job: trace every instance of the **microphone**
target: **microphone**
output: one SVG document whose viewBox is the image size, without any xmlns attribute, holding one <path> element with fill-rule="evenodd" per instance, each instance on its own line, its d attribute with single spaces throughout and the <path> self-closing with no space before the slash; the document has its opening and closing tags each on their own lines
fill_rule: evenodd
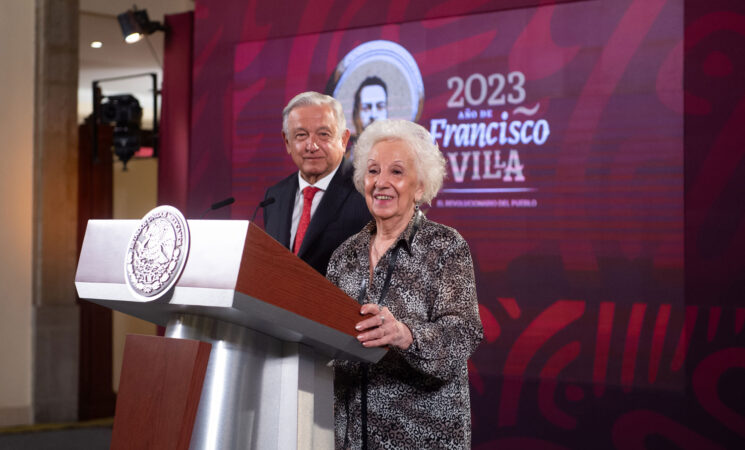
<svg viewBox="0 0 745 450">
<path fill-rule="evenodd" d="M 275 202 L 275 198 L 273 197 L 269 197 L 258 204 L 252 216 L 251 221 L 252 222 L 254 222 L 256 216 L 260 208 L 264 208 L 269 205 Z"/>
<path fill-rule="evenodd" d="M 232 196 L 221 201 L 212 204 L 210 208 L 210 210 L 216 210 L 229 205 L 235 202 L 235 200 Z"/>
<path fill-rule="evenodd" d="M 232 197 L 230 197 L 225 199 L 218 202 L 212 204 L 211 207 L 204 211 L 200 217 L 201 220 L 205 215 L 211 211 L 216 210 L 229 205 L 235 202 L 235 199 Z"/>
</svg>

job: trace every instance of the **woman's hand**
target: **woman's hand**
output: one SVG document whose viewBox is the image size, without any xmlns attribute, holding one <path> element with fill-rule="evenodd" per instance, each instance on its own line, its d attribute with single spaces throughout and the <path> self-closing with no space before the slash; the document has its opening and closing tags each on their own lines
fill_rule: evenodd
<svg viewBox="0 0 745 450">
<path fill-rule="evenodd" d="M 373 316 L 361 321 L 355 326 L 356 330 L 361 331 L 357 338 L 365 347 L 377 347 L 389 345 L 405 350 L 409 348 L 413 341 L 413 337 L 409 328 L 404 323 L 397 321 L 390 311 L 387 307 L 381 307 L 376 304 L 366 304 L 362 306 L 360 311 L 361 315 L 366 315 L 373 314 Z"/>
</svg>

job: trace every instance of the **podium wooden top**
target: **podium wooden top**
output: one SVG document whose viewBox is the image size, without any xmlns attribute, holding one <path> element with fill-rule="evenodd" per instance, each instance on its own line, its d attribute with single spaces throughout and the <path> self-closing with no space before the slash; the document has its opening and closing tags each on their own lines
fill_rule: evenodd
<svg viewBox="0 0 745 450">
<path fill-rule="evenodd" d="M 185 313 L 205 316 L 248 327 L 286 341 L 302 342 L 331 357 L 377 362 L 386 353 L 385 349 L 364 347 L 357 341 L 354 326 L 361 318 L 358 303 L 269 236 L 255 224 L 240 220 L 189 220 L 190 250 L 184 269 L 174 288 L 162 298 L 151 301 L 141 300 L 131 293 L 125 282 L 124 260 L 128 242 L 140 222 L 136 220 L 90 220 L 86 231 L 75 280 L 79 296 L 100 305 L 164 326 L 174 314 Z"/>
</svg>

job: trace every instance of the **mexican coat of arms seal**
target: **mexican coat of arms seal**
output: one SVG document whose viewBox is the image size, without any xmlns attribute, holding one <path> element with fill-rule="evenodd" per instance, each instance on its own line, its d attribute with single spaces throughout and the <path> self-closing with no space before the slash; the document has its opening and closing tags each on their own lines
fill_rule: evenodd
<svg viewBox="0 0 745 450">
<path fill-rule="evenodd" d="M 153 209 L 144 216 L 131 238 L 128 245 L 125 258 L 125 273 L 126 283 L 135 297 L 149 301 L 157 299 L 166 294 L 179 278 L 187 259 L 189 248 L 189 233 L 187 221 L 177 208 L 165 205 Z"/>
</svg>

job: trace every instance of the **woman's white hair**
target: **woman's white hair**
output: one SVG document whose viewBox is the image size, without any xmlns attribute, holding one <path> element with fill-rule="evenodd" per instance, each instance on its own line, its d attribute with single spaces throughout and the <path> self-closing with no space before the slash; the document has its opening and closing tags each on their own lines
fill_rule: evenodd
<svg viewBox="0 0 745 450">
<path fill-rule="evenodd" d="M 420 202 L 429 204 L 442 187 L 446 172 L 446 161 L 430 133 L 423 127 L 411 121 L 390 119 L 373 122 L 362 132 L 354 147 L 354 183 L 358 191 L 364 195 L 364 177 L 367 170 L 368 156 L 372 148 L 381 141 L 403 141 L 412 152 L 416 168 L 418 181 L 422 183 L 423 193 Z"/>
</svg>

